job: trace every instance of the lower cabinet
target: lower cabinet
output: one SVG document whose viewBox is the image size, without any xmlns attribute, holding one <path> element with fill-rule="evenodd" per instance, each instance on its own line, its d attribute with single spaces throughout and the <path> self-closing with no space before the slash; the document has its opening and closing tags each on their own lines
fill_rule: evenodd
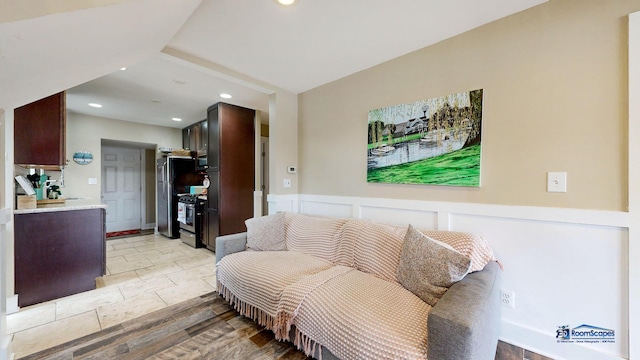
<svg viewBox="0 0 640 360">
<path fill-rule="evenodd" d="M 219 235 L 219 221 L 218 223 L 219 216 L 218 211 L 213 209 L 208 209 L 204 212 L 203 223 L 207 225 L 204 227 L 202 239 L 203 245 L 208 249 L 214 252 L 216 251 L 215 245 L 216 239 Z"/>
<path fill-rule="evenodd" d="M 105 275 L 106 268 L 105 208 L 93 208 L 91 209 L 39 212 L 14 215 L 15 291 L 18 296 L 18 306 L 23 307 L 94 289 L 96 288 L 96 278 Z"/>
</svg>

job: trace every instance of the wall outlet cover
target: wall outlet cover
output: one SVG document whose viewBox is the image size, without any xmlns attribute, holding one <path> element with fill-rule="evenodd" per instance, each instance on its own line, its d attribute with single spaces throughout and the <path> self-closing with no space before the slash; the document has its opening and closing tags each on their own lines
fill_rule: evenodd
<svg viewBox="0 0 640 360">
<path fill-rule="evenodd" d="M 567 192 L 567 172 L 547 172 L 547 192 Z"/>
</svg>

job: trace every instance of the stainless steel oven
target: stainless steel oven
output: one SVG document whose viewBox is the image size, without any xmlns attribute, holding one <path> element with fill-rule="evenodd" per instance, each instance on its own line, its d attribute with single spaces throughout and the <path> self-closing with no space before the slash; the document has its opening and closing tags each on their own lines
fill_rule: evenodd
<svg viewBox="0 0 640 360">
<path fill-rule="evenodd" d="M 179 198 L 179 213 L 184 212 L 179 218 L 180 228 L 180 239 L 186 244 L 196 248 L 202 246 L 201 231 L 203 224 L 203 213 L 206 209 L 206 200 L 201 198 L 197 195 L 193 194 L 182 194 Z"/>
</svg>

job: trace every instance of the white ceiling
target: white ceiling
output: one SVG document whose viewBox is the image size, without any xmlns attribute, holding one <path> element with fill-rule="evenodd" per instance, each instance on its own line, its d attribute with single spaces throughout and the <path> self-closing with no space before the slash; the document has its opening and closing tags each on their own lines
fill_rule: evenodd
<svg viewBox="0 0 640 360">
<path fill-rule="evenodd" d="M 181 128 L 206 117 L 206 107 L 221 100 L 217 95 L 222 92 L 233 94 L 233 99 L 224 101 L 268 112 L 268 96 L 275 88 L 300 93 L 438 42 L 495 20 L 540 4 L 547 0 L 404 0 L 400 1 L 378 0 L 299 0 L 293 7 L 284 7 L 271 0 L 203 0 L 161 53 L 136 64 L 126 64 L 129 68 L 69 89 L 66 103 L 71 111 L 125 120 L 150 123 Z M 211 65 L 216 71 L 186 63 L 184 59 L 176 58 L 172 53 L 182 53 Z M 98 102 L 105 106 L 100 109 L 89 108 L 87 102 Z M 183 123 L 171 122 L 170 117 L 182 117 Z M 247 79 L 258 86 L 247 86 Z M 140 18 L 154 17 L 151 12 Z"/>
<path fill-rule="evenodd" d="M 181 128 L 206 118 L 207 107 L 221 100 L 241 106 L 268 112 L 268 94 L 239 85 L 231 81 L 207 74 L 197 69 L 179 64 L 164 54 L 159 54 L 143 62 L 128 67 L 123 71 L 119 70 L 111 74 L 68 89 L 66 101 L 68 110 L 78 113 L 149 124 Z M 225 100 L 218 97 L 221 92 L 233 94 L 233 99 Z M 89 106 L 88 103 L 98 103 L 104 106 L 98 109 Z M 172 121 L 173 117 L 182 118 L 181 122 Z"/>
</svg>

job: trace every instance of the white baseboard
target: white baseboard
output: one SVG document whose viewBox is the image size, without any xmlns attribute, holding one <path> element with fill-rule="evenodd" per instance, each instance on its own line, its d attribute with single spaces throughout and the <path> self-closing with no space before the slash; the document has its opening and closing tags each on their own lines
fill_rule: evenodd
<svg viewBox="0 0 640 360">
<path fill-rule="evenodd" d="M 14 295 L 9 297 L 7 297 L 6 302 L 7 310 L 7 314 L 10 314 L 15 313 L 19 311 L 18 300 L 18 293 Z"/>
</svg>

